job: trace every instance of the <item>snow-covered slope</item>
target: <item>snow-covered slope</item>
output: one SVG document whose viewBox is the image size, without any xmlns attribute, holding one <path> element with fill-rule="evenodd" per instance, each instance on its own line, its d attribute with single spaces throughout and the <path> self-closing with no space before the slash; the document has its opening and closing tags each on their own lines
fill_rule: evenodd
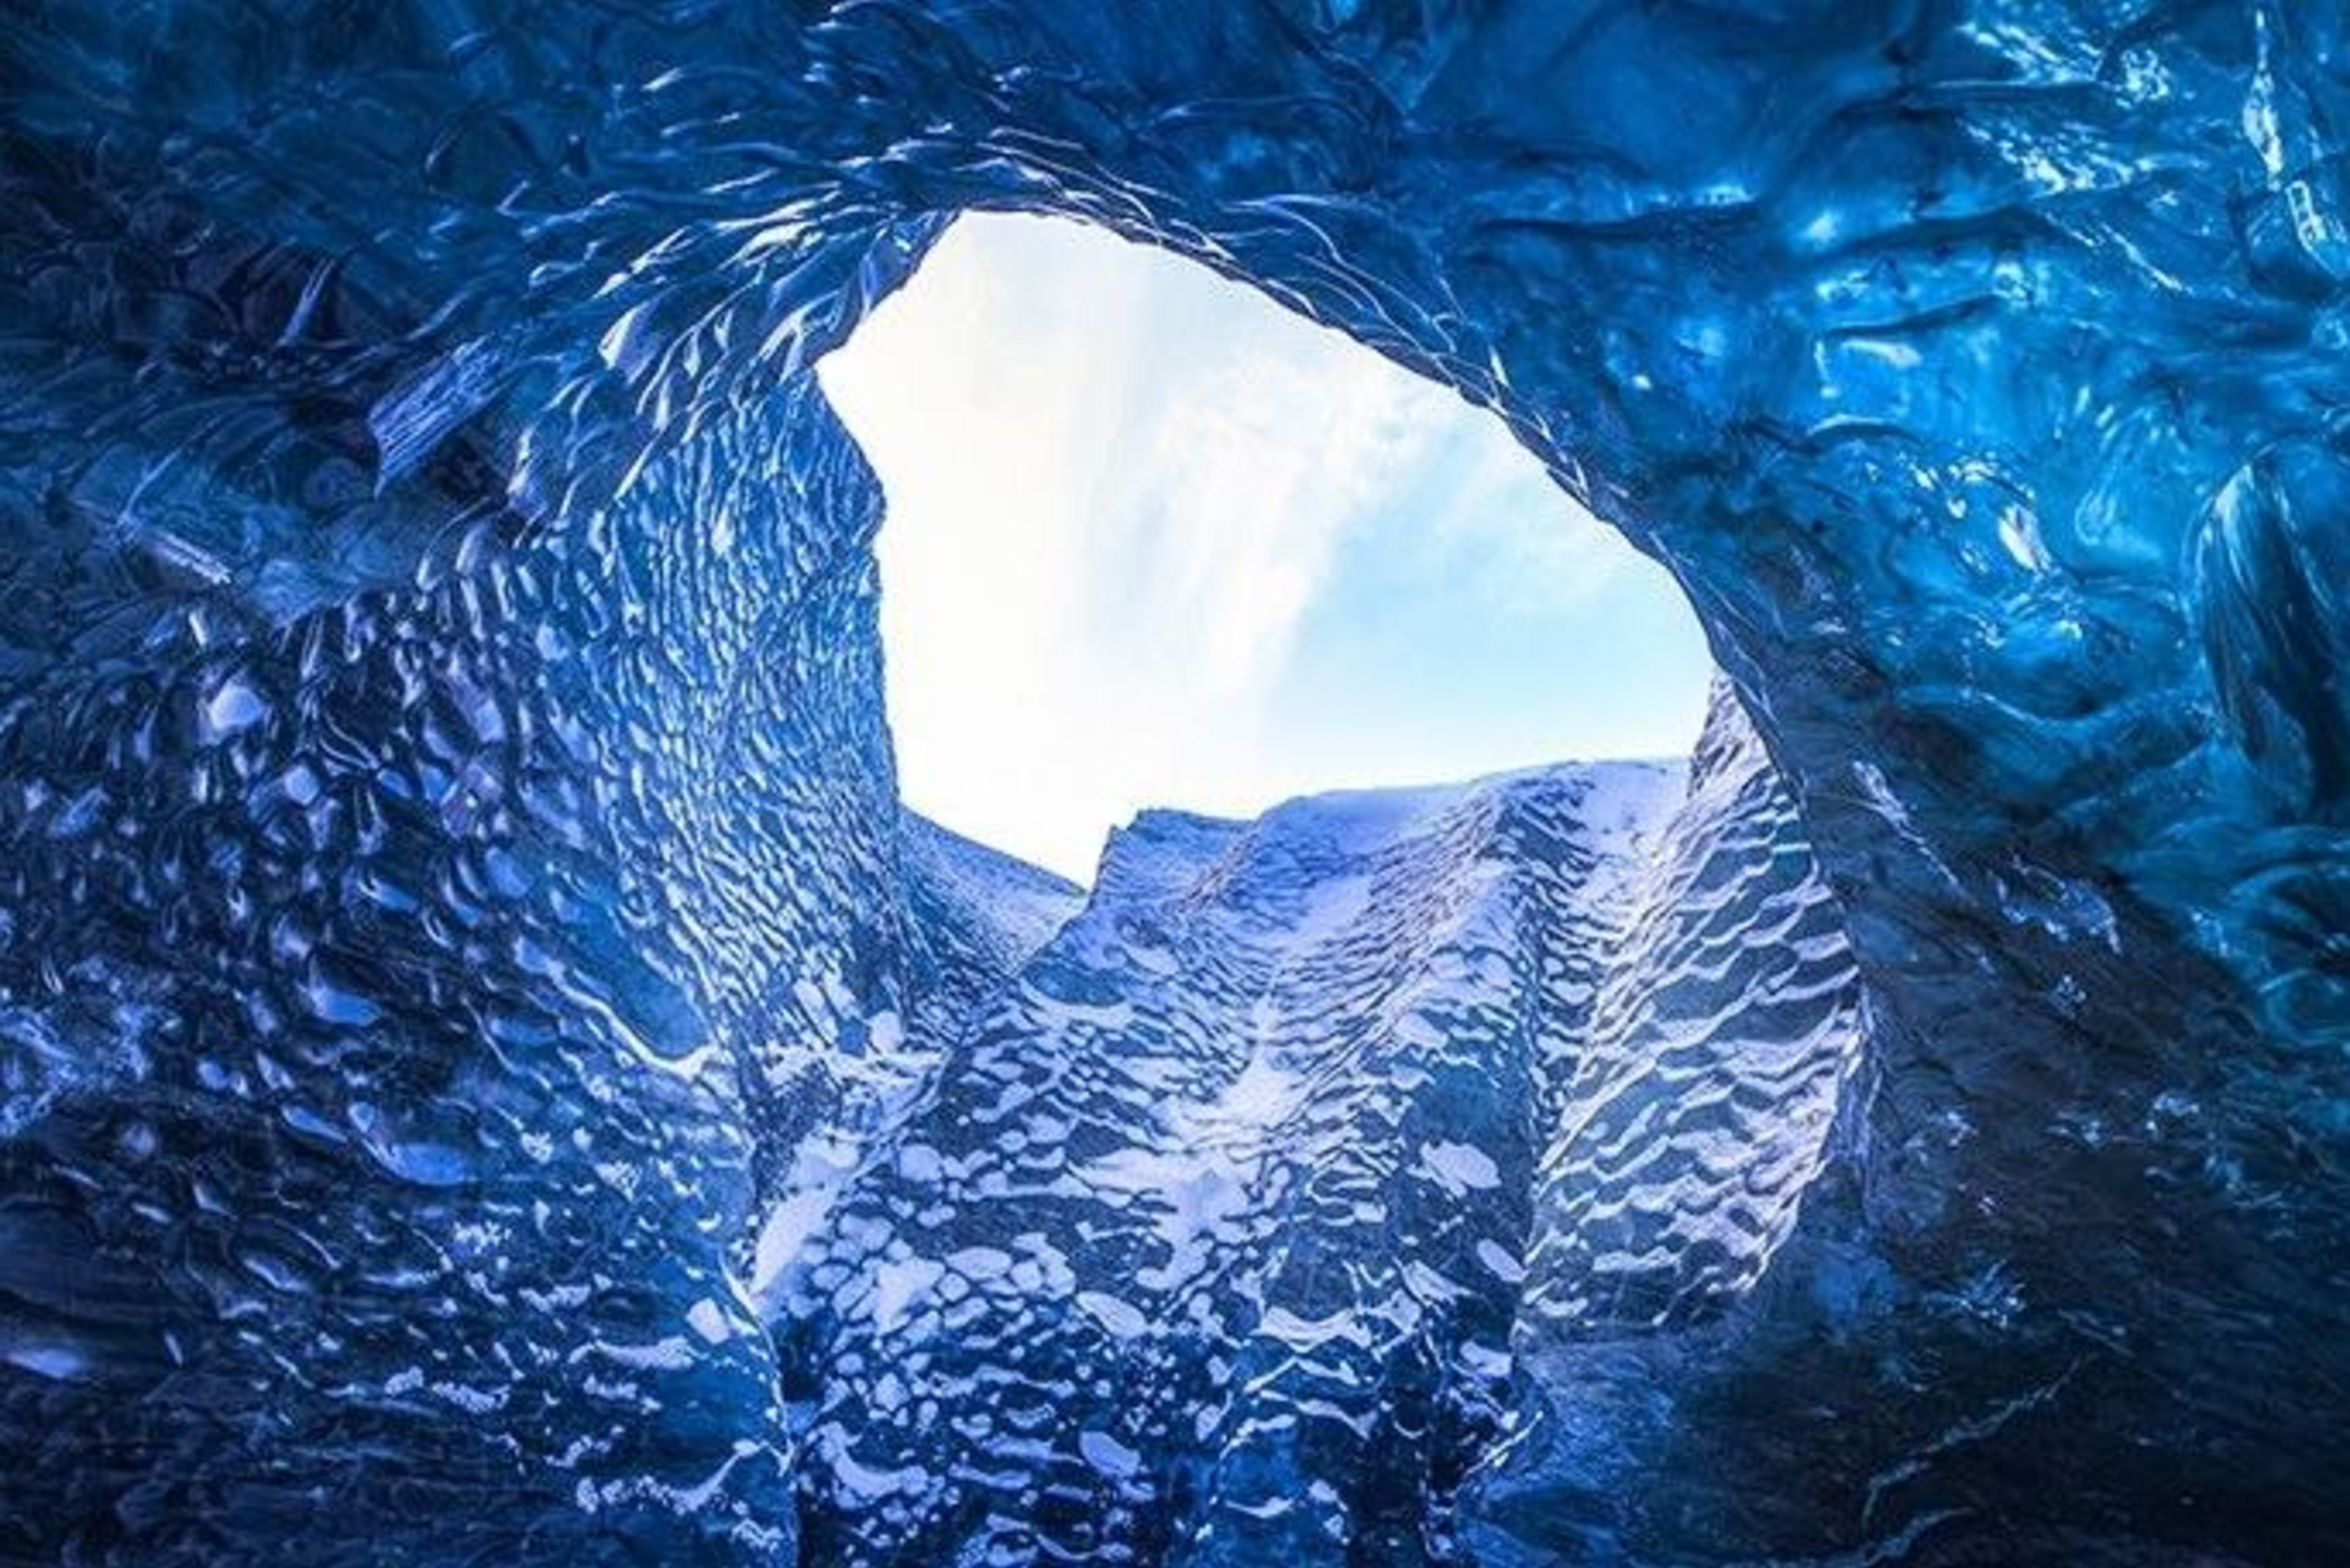
<svg viewBox="0 0 2350 1568">
<path fill-rule="evenodd" d="M 803 1431 L 804 1552 L 825 1563 L 1173 1561 L 1190 1563 L 1454 1560 L 1456 1504 L 1477 1463 L 1536 1402 L 1514 1369 L 1513 1330 L 1528 1306 L 1528 1264 L 1593 1249 L 1608 1226 L 1572 1179 L 1589 1127 L 1561 1121 L 1567 1107 L 1622 1103 L 1592 1086 L 1687 1050 L 1654 1025 L 1675 985 L 1723 961 L 1718 922 L 1759 915 L 1758 944 L 1785 938 L 1783 905 L 1814 909 L 1800 848 L 1740 714 L 1722 703 L 1692 793 L 1674 764 L 1562 765 L 1452 787 L 1341 794 L 1292 802 L 1247 825 L 1153 811 L 1114 837 L 1087 904 L 959 1027 L 926 1102 L 899 1125 L 808 1241 L 779 1320 Z M 1738 1044 L 1733 1023 L 1704 1064 L 1727 1096 L 1787 1065 Z M 1849 999 L 1850 971 L 1814 973 L 1825 927 L 1786 971 L 1790 984 Z M 1735 1011 L 1779 966 L 1737 953 L 1715 1007 Z M 1653 1174 L 1618 1158 L 1635 1186 Z"/>
<path fill-rule="evenodd" d="M 961 836 L 910 811 L 903 811 L 900 846 L 910 907 L 933 967 L 931 993 L 942 1005 L 960 1009 L 1013 972 L 1084 906 L 1085 891 L 1057 876 Z"/>
<path fill-rule="evenodd" d="M 793 1291 L 811 1238 L 827 1221 L 846 1183 L 869 1162 L 935 1081 L 943 1053 L 976 1006 L 1010 978 L 1084 903 L 1082 890 L 1048 872 L 963 837 L 909 810 L 899 812 L 896 845 L 904 882 L 910 966 L 917 977 L 904 1017 L 890 1012 L 856 1036 L 857 1049 L 833 1064 L 827 1116 L 792 1146 L 792 1159 L 772 1184 L 744 1272 L 753 1299 L 764 1305 Z"/>
<path fill-rule="evenodd" d="M 1690 793 L 1661 837 L 1661 853 L 1641 866 L 1628 919 L 1586 1026 L 1550 1088 L 1549 1138 L 1539 1174 L 1540 1239 L 1531 1260 L 1523 1337 L 1538 1345 L 1676 1328 L 1709 1317 L 1751 1288 L 1794 1218 L 1794 1207 L 1825 1160 L 1846 1077 L 1856 1064 L 1862 1034 L 1861 993 L 1839 907 L 1816 869 L 1794 808 L 1724 686 L 1715 686 L 1711 718 L 1694 761 Z"/>
</svg>

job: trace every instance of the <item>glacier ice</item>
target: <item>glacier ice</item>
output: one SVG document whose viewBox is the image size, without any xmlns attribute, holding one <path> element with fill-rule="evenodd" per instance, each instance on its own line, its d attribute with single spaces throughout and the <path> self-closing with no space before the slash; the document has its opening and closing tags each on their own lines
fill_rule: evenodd
<svg viewBox="0 0 2350 1568">
<path fill-rule="evenodd" d="M 32 1563 L 870 1562 L 2332 1562 L 2350 1552 L 2350 717 L 2343 685 L 2345 16 L 2331 0 L 1704 5 L 1167 0 L 1141 13 L 1056 1 L 329 5 L 26 0 L 0 25 L 0 1560 Z M 961 210 L 1074 215 L 1197 257 L 1482 402 L 1688 589 L 1730 683 L 1685 786 L 1653 770 L 1564 767 L 1431 794 L 1302 802 L 1249 826 L 1146 816 L 1084 896 L 900 812 L 879 698 L 871 475 L 807 373 Z"/>
</svg>

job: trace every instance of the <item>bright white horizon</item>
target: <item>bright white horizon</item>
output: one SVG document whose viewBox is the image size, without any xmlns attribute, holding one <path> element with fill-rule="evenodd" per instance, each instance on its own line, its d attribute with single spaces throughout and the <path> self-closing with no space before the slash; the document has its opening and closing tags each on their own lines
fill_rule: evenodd
<svg viewBox="0 0 2350 1568">
<path fill-rule="evenodd" d="M 1107 832 L 1151 805 L 1244 817 L 1301 793 L 1458 779 L 1565 758 L 1680 755 L 1694 741 L 1711 666 L 1693 617 L 1669 577 L 1564 494 L 1490 413 L 1195 264 L 1063 221 L 975 215 L 957 222 L 909 283 L 820 366 L 825 387 L 879 474 L 889 510 L 879 538 L 887 697 L 902 792 L 910 805 L 953 829 L 1088 883 Z"/>
</svg>

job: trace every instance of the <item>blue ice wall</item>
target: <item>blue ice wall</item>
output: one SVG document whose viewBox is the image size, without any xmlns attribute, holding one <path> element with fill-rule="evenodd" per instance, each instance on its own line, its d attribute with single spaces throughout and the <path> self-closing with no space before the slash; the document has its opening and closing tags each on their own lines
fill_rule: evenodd
<svg viewBox="0 0 2350 1568">
<path fill-rule="evenodd" d="M 7 711 L 9 875 L 5 1077 L 7 1549 L 21 1559 L 435 1561 L 483 1553 L 533 1560 L 640 1536 L 649 1511 L 664 1553 L 722 1542 L 787 1552 L 792 1516 L 772 1355 L 730 1266 L 774 1159 L 852 1087 L 868 1016 L 889 1013 L 900 983 L 890 775 L 876 698 L 870 477 L 806 384 L 660 465 L 645 495 L 418 588 L 381 588 L 276 623 L 229 596 L 191 596 L 142 634 L 136 659 L 59 659 L 27 679 Z"/>
<path fill-rule="evenodd" d="M 873 670 L 870 482 L 803 375 L 958 209 L 1006 206 L 1085 216 L 1229 271 L 1489 405 L 1575 490 L 1681 577 L 1762 739 L 1830 905 L 1800 900 L 1848 950 L 1865 999 L 1804 1150 L 1735 1137 L 1699 1153 L 1699 1207 L 1761 1171 L 1748 1253 L 1676 1256 L 1702 1230 L 1659 1220 L 1657 1263 L 1598 1278 L 1709 1281 L 1702 1310 L 1583 1312 L 1456 1489 L 1471 1528 L 1411 1549 L 1514 1559 L 2322 1562 L 2349 1550 L 2350 1327 L 2344 1304 L 2350 723 L 2342 680 L 2345 16 L 2334 4 L 1537 5 L 1165 4 L 96 5 L 30 1 L 0 22 L 0 1550 L 23 1561 L 789 1561 L 806 1456 L 753 1285 L 783 1206 L 854 1169 L 941 1080 L 962 1002 L 1005 982 L 1026 939 L 935 919 L 941 885 L 898 818 Z M 1760 1007 L 1711 1085 L 1758 1117 L 1815 1078 L 1804 1007 Z M 1582 1104 L 1681 1137 L 1714 1114 L 1669 1073 L 1577 1101 L 1561 1065 L 1541 1147 L 1573 1154 Z M 1528 1172 L 1563 1279 L 1607 1261 L 1564 1157 Z M 1627 981 L 1579 1039 L 1638 1062 L 1644 1002 Z"/>
</svg>

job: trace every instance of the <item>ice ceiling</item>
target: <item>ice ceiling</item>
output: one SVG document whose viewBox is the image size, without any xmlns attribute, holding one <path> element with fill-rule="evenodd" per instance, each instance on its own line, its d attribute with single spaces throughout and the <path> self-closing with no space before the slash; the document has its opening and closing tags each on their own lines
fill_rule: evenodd
<svg viewBox="0 0 2350 1568">
<path fill-rule="evenodd" d="M 1761 1250 L 1710 1262 L 1670 1223 L 1626 1242 L 1690 1286 L 1593 1302 L 1537 1271 L 1503 1395 L 1543 1414 L 1410 1471 L 1441 1529 L 1311 1491 L 1329 1532 L 1245 1538 L 1256 1448 L 1175 1457 L 1078 1443 L 1117 1508 L 1022 1465 L 1003 1504 L 954 1493 L 955 1521 L 809 1503 L 810 1560 L 949 1538 L 1001 1560 L 1341 1561 L 2323 1562 L 2350 1550 L 2345 1033 L 2350 1033 L 2350 696 L 2345 696 L 2345 16 L 2334 4 L 1168 4 L 95 5 L 33 3 L 0 17 L 0 523 L 8 536 L 0 635 L 0 1555 L 26 1562 L 792 1562 L 809 1473 L 860 1477 L 854 1441 L 806 1427 L 794 1282 L 779 1259 L 828 1179 L 931 1082 L 921 1041 L 1078 1028 L 1078 1014 L 955 1023 L 1026 950 L 1000 918 L 1046 896 L 898 817 L 875 659 L 872 480 L 806 373 L 962 209 L 1055 212 L 1180 250 L 1492 407 L 1567 485 L 1679 577 L 1763 742 L 1799 820 L 1731 798 L 1685 834 L 1644 953 L 1672 968 L 1700 910 L 1834 970 L 1776 1012 L 1861 1030 L 1799 1149 L 1736 1113 L 1784 1095 L 1652 1060 L 1660 1112 L 1574 1085 L 1547 1138 L 1635 1147 L 1659 1114 L 1701 1122 L 1690 1201 L 1773 1171 Z M 1548 1185 L 1521 1192 L 1534 1259 L 1600 1268 L 1588 1203 Z M 1390 844 L 1280 829 L 1260 840 L 1286 888 Z M 1214 849 L 1178 825 L 1119 896 L 1159 909 Z M 1547 805 L 1499 802 L 1497 854 L 1549 861 Z M 925 1275 L 879 1239 L 868 1300 L 906 1308 Z M 958 1421 L 872 1385 L 876 1424 Z M 1444 1151 L 1429 1168 L 1471 1202 L 1487 1166 Z M 1251 911 L 1239 871 L 1181 906 Z"/>
</svg>

